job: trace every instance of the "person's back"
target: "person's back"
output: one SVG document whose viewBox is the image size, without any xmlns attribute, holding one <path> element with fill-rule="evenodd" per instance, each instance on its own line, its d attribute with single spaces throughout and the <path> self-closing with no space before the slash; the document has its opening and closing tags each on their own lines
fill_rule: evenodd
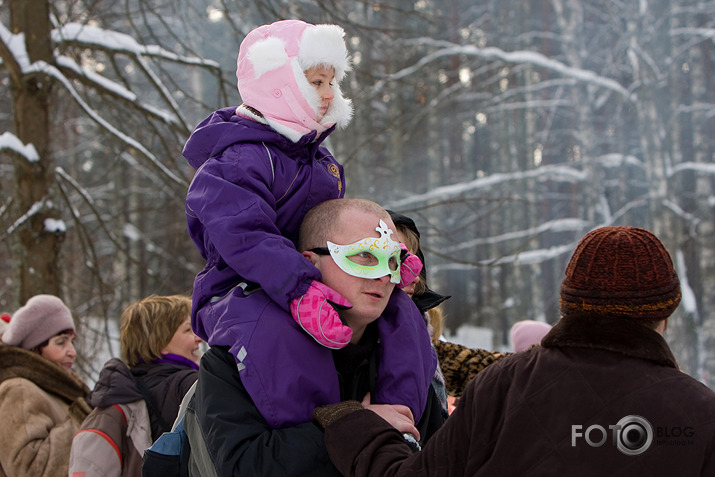
<svg viewBox="0 0 715 477">
<path fill-rule="evenodd" d="M 488 367 L 469 384 L 457 409 L 423 451 L 414 455 L 396 438 L 388 437 L 391 427 L 366 411 L 339 410 L 340 404 L 316 410 L 317 417 L 326 412 L 326 443 L 333 462 L 343 473 L 359 467 L 352 475 L 400 475 L 489 476 L 496 475 L 663 476 L 715 476 L 715 393 L 680 370 L 663 336 L 668 319 L 681 301 L 680 283 L 667 251 L 651 232 L 633 227 L 605 227 L 592 231 L 581 240 L 568 265 L 561 287 L 561 318 L 541 341 L 541 346 L 521 351 Z"/>
<path fill-rule="evenodd" d="M 95 408 L 82 424 L 80 431 L 74 436 L 70 457 L 70 476 L 94 477 L 113 476 L 133 477 L 141 475 L 143 452 L 164 432 L 168 432 L 177 414 L 182 398 L 195 381 L 198 373 L 198 347 L 201 340 L 194 335 L 190 327 L 191 300 L 184 296 L 158 296 L 152 295 L 126 308 L 120 320 L 120 342 L 124 361 L 113 357 L 106 363 L 90 396 L 90 402 Z"/>
<path fill-rule="evenodd" d="M 564 321 L 556 325 L 539 347 L 517 353 L 485 370 L 477 387 L 468 387 L 459 406 L 469 406 L 468 417 L 471 428 L 468 453 L 470 465 L 462 475 L 525 475 L 534 471 L 537 475 L 576 474 L 585 476 L 676 475 L 714 475 L 701 472 L 715 464 L 712 460 L 715 449 L 715 393 L 679 370 L 663 338 L 643 325 L 626 322 L 610 326 L 604 332 Z M 450 419 L 465 419 L 458 409 Z M 614 340 L 613 332 L 621 334 L 620 340 Z"/>
</svg>

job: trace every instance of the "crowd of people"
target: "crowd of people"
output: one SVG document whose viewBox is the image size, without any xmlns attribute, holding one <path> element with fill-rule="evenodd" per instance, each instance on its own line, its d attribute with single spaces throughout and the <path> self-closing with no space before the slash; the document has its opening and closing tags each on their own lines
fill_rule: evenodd
<svg viewBox="0 0 715 477">
<path fill-rule="evenodd" d="M 444 340 L 442 303 L 450 297 L 431 290 L 415 220 L 366 199 L 346 198 L 344 170 L 323 143 L 334 130 L 348 125 L 353 108 L 338 86 L 351 67 L 342 27 L 285 20 L 253 29 L 240 44 L 237 63 L 237 85 L 243 104 L 217 110 L 194 129 L 182 153 L 197 171 L 187 193 L 186 210 L 189 235 L 205 260 L 205 267 L 194 279 L 192 296 L 149 296 L 126 307 L 120 318 L 121 356 L 108 360 L 91 391 L 74 371 L 76 328 L 71 311 L 57 296 L 37 295 L 0 323 L 0 413 L 6 425 L 0 428 L 0 476 L 148 476 L 142 460 L 146 449 L 163 434 L 171 431 L 184 411 L 195 417 L 181 454 L 182 475 L 227 476 L 433 475 L 446 476 L 507 475 L 715 475 L 715 393 L 680 370 L 662 334 L 681 299 L 680 282 L 668 252 L 655 235 L 639 227 L 605 226 L 585 234 L 570 259 L 561 286 L 560 316 L 549 323 L 527 320 L 514 323 L 510 333 L 513 353 L 474 349 Z M 202 340 L 209 349 L 199 357 Z"/>
</svg>

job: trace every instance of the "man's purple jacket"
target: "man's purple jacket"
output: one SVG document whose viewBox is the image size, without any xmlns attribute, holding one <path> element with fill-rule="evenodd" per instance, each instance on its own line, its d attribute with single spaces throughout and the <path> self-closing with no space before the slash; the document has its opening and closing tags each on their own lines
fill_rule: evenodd
<svg viewBox="0 0 715 477">
<path fill-rule="evenodd" d="M 320 345 L 296 324 L 289 311 L 290 302 L 305 293 L 311 281 L 322 279 L 319 271 L 296 250 L 300 225 L 306 213 L 319 202 L 344 197 L 345 181 L 342 167 L 321 143 L 332 129 L 318 139 L 311 132 L 295 144 L 268 126 L 235 114 L 235 108 L 224 108 L 213 113 L 197 127 L 185 145 L 183 154 L 196 171 L 187 195 L 186 210 L 189 233 L 207 265 L 194 279 L 192 325 L 195 332 L 211 346 L 228 346 L 236 360 L 242 382 L 271 428 L 279 428 L 310 421 L 312 411 L 315 407 L 340 401 L 337 375 L 330 350 Z M 385 311 L 377 321 L 380 338 L 375 403 L 404 404 L 411 408 L 416 422 L 421 417 L 437 362 L 423 318 L 410 298 L 400 290 L 395 290 Z"/>
</svg>

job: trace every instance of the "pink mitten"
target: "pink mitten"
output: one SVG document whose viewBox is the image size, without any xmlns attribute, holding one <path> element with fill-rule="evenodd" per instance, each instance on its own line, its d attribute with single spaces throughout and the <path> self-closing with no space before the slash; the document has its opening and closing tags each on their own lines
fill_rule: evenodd
<svg viewBox="0 0 715 477">
<path fill-rule="evenodd" d="M 313 281 L 304 295 L 293 300 L 290 305 L 291 313 L 296 322 L 319 343 L 327 348 L 338 349 L 345 347 L 350 341 L 352 334 L 351 328 L 345 325 L 334 307 L 351 308 L 352 304 L 338 293 L 320 282 Z"/>
<path fill-rule="evenodd" d="M 410 253 L 404 244 L 400 243 L 400 246 L 402 250 L 401 259 L 402 260 L 400 268 L 400 283 L 396 286 L 399 288 L 403 288 L 409 286 L 419 275 L 423 267 L 421 260 L 415 255 Z"/>
</svg>

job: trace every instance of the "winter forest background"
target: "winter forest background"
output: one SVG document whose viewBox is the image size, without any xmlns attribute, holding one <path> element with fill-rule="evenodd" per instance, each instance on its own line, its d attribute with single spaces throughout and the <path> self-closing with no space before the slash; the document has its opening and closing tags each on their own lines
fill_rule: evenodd
<svg viewBox="0 0 715 477">
<path fill-rule="evenodd" d="M 670 250 L 682 281 L 684 299 L 672 320 L 666 337 L 685 371 L 715 388 L 715 172 L 715 0 L 533 0 L 392 0 L 378 1 L 304 0 L 0 0 L 0 233 L 3 245 L 0 249 L 0 311 L 11 312 L 35 293 L 56 293 L 70 305 L 81 329 L 80 372 L 91 378 L 102 365 L 95 357 L 118 354 L 115 325 L 125 305 L 149 294 L 190 293 L 193 278 L 203 265 L 186 232 L 183 202 L 193 172 L 179 153 L 192 128 L 214 108 L 241 103 L 235 87 L 235 61 L 240 41 L 255 26 L 287 18 L 342 25 L 345 30 L 355 66 L 341 86 L 355 104 L 355 117 L 348 129 L 334 133 L 327 144 L 346 168 L 348 197 L 368 197 L 414 218 L 422 233 L 431 288 L 453 296 L 445 305 L 448 337 L 465 324 L 492 330 L 492 348 L 507 348 L 509 326 L 521 319 L 558 320 L 558 289 L 567 260 L 579 239 L 592 228 L 611 224 L 643 226 L 655 232 Z"/>
</svg>

